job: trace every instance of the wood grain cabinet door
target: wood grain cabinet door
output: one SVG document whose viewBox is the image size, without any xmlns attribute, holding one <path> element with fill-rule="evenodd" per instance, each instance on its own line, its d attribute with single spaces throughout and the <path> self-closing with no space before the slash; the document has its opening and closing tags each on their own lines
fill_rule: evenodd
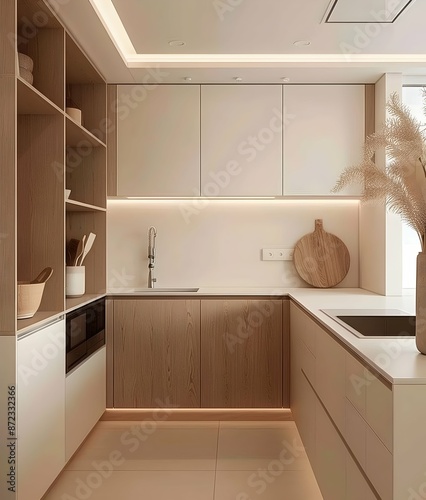
<svg viewBox="0 0 426 500">
<path fill-rule="evenodd" d="M 142 300 L 115 300 L 114 305 L 114 408 L 148 408 L 170 406 L 189 408 L 200 406 L 200 300 L 173 300 L 161 299 L 157 300 L 146 299 Z"/>
<path fill-rule="evenodd" d="M 242 300 L 238 299 L 220 300 L 201 300 L 201 405 L 206 408 L 263 408 L 282 407 L 282 300 Z"/>
</svg>

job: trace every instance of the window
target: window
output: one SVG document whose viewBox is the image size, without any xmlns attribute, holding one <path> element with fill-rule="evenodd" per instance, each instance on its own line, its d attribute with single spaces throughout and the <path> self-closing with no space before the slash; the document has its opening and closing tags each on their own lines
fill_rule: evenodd
<svg viewBox="0 0 426 500">
<path fill-rule="evenodd" d="M 403 223 L 402 228 L 402 270 L 403 274 L 402 285 L 403 289 L 415 288 L 416 284 L 416 261 L 417 253 L 421 251 L 420 242 L 416 232 L 410 227 Z M 423 124 L 426 124 L 426 117 L 423 108 L 423 87 L 415 86 L 417 87 L 403 87 L 402 94 L 402 102 L 409 107 L 412 115 Z"/>
</svg>

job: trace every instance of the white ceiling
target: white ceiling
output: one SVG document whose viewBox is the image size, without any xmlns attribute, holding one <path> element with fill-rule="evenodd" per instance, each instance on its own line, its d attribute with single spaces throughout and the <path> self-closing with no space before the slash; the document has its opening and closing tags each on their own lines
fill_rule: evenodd
<svg viewBox="0 0 426 500">
<path fill-rule="evenodd" d="M 329 24 L 322 21 L 335 1 L 325 0 L 101 0 L 101 6 L 112 2 L 118 13 L 137 54 L 149 59 L 126 64 L 91 4 L 91 0 L 73 0 L 59 6 L 59 16 L 110 83 L 142 83 L 147 76 L 147 65 L 156 68 L 161 67 L 161 73 L 156 73 L 163 83 L 183 83 L 184 76 L 190 76 L 193 83 L 229 83 L 236 76 L 242 77 L 244 83 L 281 83 L 280 77 L 289 77 L 291 83 L 374 83 L 386 70 L 412 75 L 426 75 L 426 31 L 423 26 L 426 15 L 426 0 L 413 0 L 394 23 L 341 23 Z M 386 19 L 386 5 L 406 4 L 407 0 L 362 0 L 362 4 L 371 6 L 367 13 L 382 20 Z M 170 47 L 169 40 L 184 40 L 184 47 Z M 295 40 L 310 40 L 310 46 L 295 46 Z"/>
</svg>

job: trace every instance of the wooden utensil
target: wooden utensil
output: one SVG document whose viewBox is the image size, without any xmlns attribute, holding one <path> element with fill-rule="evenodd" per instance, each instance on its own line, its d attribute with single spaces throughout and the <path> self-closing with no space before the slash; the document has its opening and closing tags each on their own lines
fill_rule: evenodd
<svg viewBox="0 0 426 500">
<path fill-rule="evenodd" d="M 75 265 L 75 261 L 77 253 L 80 240 L 76 239 L 70 239 L 70 240 L 67 245 L 67 265 L 71 266 Z"/>
<path fill-rule="evenodd" d="M 87 241 L 84 247 L 84 249 L 80 262 L 79 261 L 78 265 L 82 266 L 84 260 L 87 255 L 91 249 L 94 241 L 96 237 L 96 234 L 92 233 L 90 233 L 87 239 Z"/>
<path fill-rule="evenodd" d="M 333 287 L 342 281 L 347 274 L 350 267 L 350 257 L 348 249 L 341 239 L 334 235 L 326 232 L 323 228 L 323 220 L 318 218 L 315 222 L 315 231 L 301 238 L 296 244 L 294 251 L 294 263 L 297 271 L 302 279 L 315 287 L 324 288 Z"/>
<path fill-rule="evenodd" d="M 35 279 L 30 282 L 30 284 L 43 283 L 47 282 L 53 273 L 53 269 L 50 267 L 46 267 Z"/>
<path fill-rule="evenodd" d="M 82 241 L 81 239 L 79 242 L 79 244 L 77 249 L 75 258 L 74 262 L 74 266 L 77 266 L 79 258 L 81 257 L 84 251 L 85 245 L 86 235 L 83 235 Z"/>
</svg>

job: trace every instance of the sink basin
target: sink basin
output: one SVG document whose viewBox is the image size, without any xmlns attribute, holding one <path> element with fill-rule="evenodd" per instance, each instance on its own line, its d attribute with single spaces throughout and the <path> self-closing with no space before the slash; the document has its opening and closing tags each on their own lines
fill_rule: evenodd
<svg viewBox="0 0 426 500">
<path fill-rule="evenodd" d="M 365 309 L 360 310 L 352 309 L 339 309 L 335 310 L 321 310 L 326 314 L 353 334 L 360 338 L 390 338 L 415 337 L 415 323 L 416 317 L 411 315 L 404 311 L 389 309 L 380 310 L 372 309 L 371 310 Z"/>
<path fill-rule="evenodd" d="M 176 288 L 170 287 L 172 288 L 143 288 L 135 289 L 136 292 L 151 293 L 189 293 L 198 292 L 199 288 Z"/>
</svg>

